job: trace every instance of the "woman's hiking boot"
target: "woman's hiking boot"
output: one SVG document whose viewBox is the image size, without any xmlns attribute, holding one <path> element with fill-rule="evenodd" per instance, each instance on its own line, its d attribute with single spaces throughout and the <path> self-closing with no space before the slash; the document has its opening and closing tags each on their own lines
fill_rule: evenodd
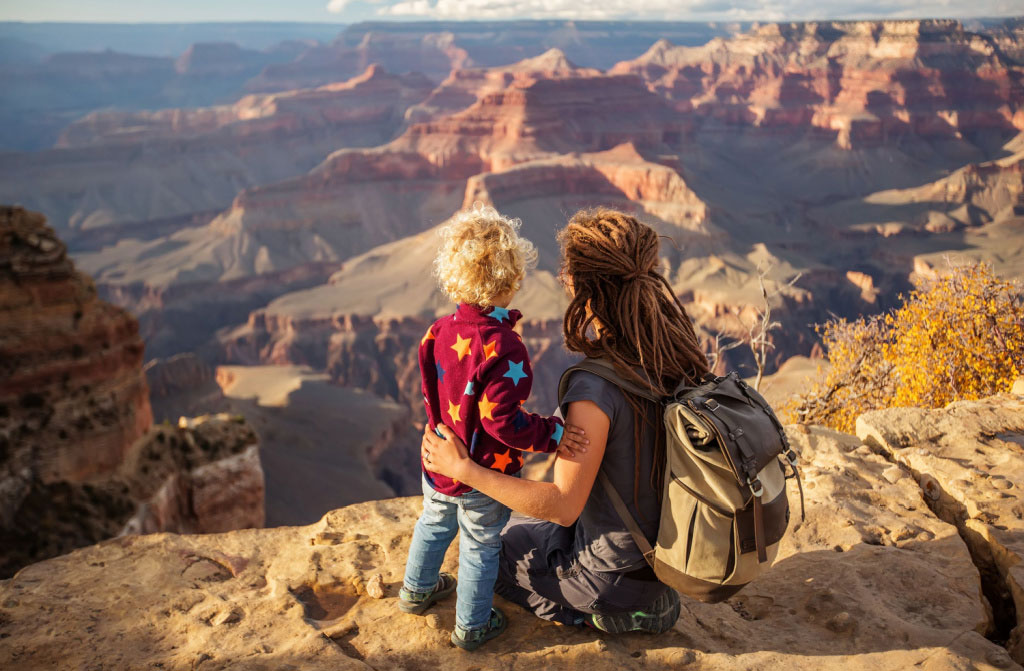
<svg viewBox="0 0 1024 671">
<path fill-rule="evenodd" d="M 678 619 L 681 608 L 679 596 L 674 589 L 669 589 L 645 610 L 611 614 L 591 614 L 591 622 L 594 627 L 604 632 L 616 634 L 637 631 L 652 633 L 663 633 L 672 628 Z"/>
<path fill-rule="evenodd" d="M 499 636 L 507 627 L 507 619 L 499 608 L 492 608 L 490 618 L 486 627 L 481 629 L 465 630 L 457 625 L 451 635 L 451 642 L 458 647 L 468 651 L 474 651 L 487 641 Z"/>
<path fill-rule="evenodd" d="M 456 588 L 457 583 L 455 577 L 448 573 L 442 572 L 435 587 L 431 592 L 420 594 L 410 592 L 403 585 L 399 594 L 399 609 L 404 612 L 417 615 L 421 614 L 437 601 L 452 593 Z"/>
</svg>

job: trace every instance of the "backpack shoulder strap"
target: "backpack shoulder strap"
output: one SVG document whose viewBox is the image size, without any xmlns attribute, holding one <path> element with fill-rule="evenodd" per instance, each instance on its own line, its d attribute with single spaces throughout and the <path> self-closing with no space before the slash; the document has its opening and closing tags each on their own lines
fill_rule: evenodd
<svg viewBox="0 0 1024 671">
<path fill-rule="evenodd" d="M 653 568 L 654 562 L 654 549 L 629 511 L 621 497 L 608 477 L 603 471 L 599 470 L 598 477 L 619 516 L 646 560 Z"/>
<path fill-rule="evenodd" d="M 584 371 L 589 372 L 617 386 L 621 389 L 643 398 L 660 403 L 662 399 L 650 391 L 628 381 L 621 377 L 610 363 L 601 359 L 588 358 L 570 367 L 562 374 L 559 385 L 559 401 L 560 405 L 568 389 L 569 379 L 572 373 L 576 371 Z"/>
</svg>

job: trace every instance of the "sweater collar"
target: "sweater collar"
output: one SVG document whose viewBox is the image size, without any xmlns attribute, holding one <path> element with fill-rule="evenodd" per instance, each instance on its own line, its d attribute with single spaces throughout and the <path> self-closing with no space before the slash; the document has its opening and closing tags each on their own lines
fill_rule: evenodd
<svg viewBox="0 0 1024 671">
<path fill-rule="evenodd" d="M 501 324 L 513 328 L 522 316 L 521 311 L 493 306 L 484 307 L 463 303 L 458 305 L 456 312 L 456 320 L 482 324 Z"/>
</svg>

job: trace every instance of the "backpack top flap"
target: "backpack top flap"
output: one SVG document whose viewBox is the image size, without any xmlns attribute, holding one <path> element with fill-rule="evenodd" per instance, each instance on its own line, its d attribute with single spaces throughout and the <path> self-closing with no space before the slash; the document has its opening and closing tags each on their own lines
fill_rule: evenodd
<svg viewBox="0 0 1024 671">
<path fill-rule="evenodd" d="M 739 484 L 743 488 L 755 482 L 760 471 L 788 449 L 785 436 L 780 424 L 763 398 L 733 373 L 727 376 L 713 379 L 695 388 L 683 391 L 675 397 L 704 419 L 718 435 L 718 441 L 728 459 Z"/>
</svg>

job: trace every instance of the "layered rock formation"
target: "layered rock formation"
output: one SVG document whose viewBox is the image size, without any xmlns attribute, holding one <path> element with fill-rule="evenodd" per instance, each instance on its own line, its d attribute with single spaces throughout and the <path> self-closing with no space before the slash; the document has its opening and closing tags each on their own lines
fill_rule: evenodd
<svg viewBox="0 0 1024 671">
<path fill-rule="evenodd" d="M 120 533 L 163 530 L 208 532 L 263 525 L 263 476 L 254 435 L 244 423 L 224 418 L 187 424 L 180 431 L 165 427 L 154 428 L 142 365 L 143 345 L 136 321 L 125 311 L 98 299 L 90 278 L 76 271 L 62 244 L 40 215 L 5 206 L 0 212 L 0 432 L 0 575 L 8 575 L 21 566 Z"/>
<path fill-rule="evenodd" d="M 76 232 L 73 242 L 77 247 L 116 243 L 128 234 L 146 240 L 191 224 L 195 215 L 210 215 L 230 204 L 241 188 L 276 182 L 308 171 L 338 147 L 374 146 L 389 141 L 403 127 L 406 108 L 426 98 L 433 85 L 420 75 L 392 76 L 378 66 L 371 66 L 353 79 L 312 89 L 243 97 L 233 104 L 204 108 L 167 109 L 152 112 L 108 111 L 92 113 L 63 130 L 56 149 L 0 160 L 0 199 L 44 210 L 55 227 Z"/>
<path fill-rule="evenodd" d="M 885 670 L 1021 669 L 1006 649 L 983 636 L 993 621 L 983 595 L 986 586 L 958 529 L 931 511 L 928 484 L 920 488 L 915 471 L 893 463 L 856 438 L 815 427 L 793 426 L 787 430 L 802 459 L 807 499 L 807 521 L 794 516 L 774 566 L 733 598 L 714 606 L 686 600 L 675 628 L 662 636 L 612 635 L 548 624 L 497 598 L 511 620 L 507 632 L 471 656 L 450 647 L 448 636 L 454 621 L 454 598 L 439 603 L 425 618 L 397 613 L 396 597 L 420 500 L 416 498 L 369 502 L 333 511 L 314 525 L 203 536 L 156 535 L 115 540 L 29 567 L 0 586 L 1 661 L 12 666 L 161 665 L 166 668 L 228 668 L 277 669 L 288 664 L 308 669 L 425 668 L 496 668 L 511 663 L 524 670 L 583 665 L 600 671 L 633 667 L 741 669 L 757 668 Z M 949 428 L 963 449 L 932 459 L 958 469 L 1013 458 L 1021 451 L 1015 442 L 995 444 L 991 432 L 1019 431 L 1024 409 L 1021 397 L 1001 397 L 961 409 L 932 413 L 898 410 L 871 416 L 883 431 L 898 431 L 910 450 L 930 455 L 928 447 L 913 446 Z M 971 472 L 967 477 L 980 500 L 1002 506 L 1021 505 L 1013 478 L 992 481 Z M 1007 507 L 997 523 L 1011 525 L 1003 536 L 1011 539 L 1018 521 Z M 444 569 L 458 570 L 454 545 Z M 87 631 L 89 645 L 67 645 Z M 955 425 L 937 416 L 955 412 Z"/>
<path fill-rule="evenodd" d="M 981 130 L 1024 130 L 1022 63 L 1004 52 L 990 36 L 965 30 L 959 22 L 947 20 L 866 22 L 829 22 L 765 25 L 730 39 L 717 38 L 702 47 L 675 47 L 661 40 L 640 58 L 618 64 L 611 72 L 641 74 L 654 89 L 675 101 L 679 110 L 733 125 L 813 130 L 833 135 L 841 148 L 882 144 L 902 135 L 950 138 Z"/>
<path fill-rule="evenodd" d="M 725 25 L 667 22 L 650 23 L 638 22 L 510 21 L 470 21 L 465 22 L 367 22 L 349 26 L 330 44 L 311 48 L 289 63 L 270 66 L 247 84 L 250 90 L 273 91 L 318 85 L 353 75 L 375 61 L 396 72 L 419 71 L 437 81 L 443 80 L 451 71 L 473 67 L 495 67 L 534 57 L 552 48 L 565 50 L 573 60 L 588 67 L 606 69 L 619 61 L 640 55 L 657 38 L 666 37 L 679 44 L 699 45 L 716 36 L 730 35 L 740 28 L 738 24 Z"/>
<path fill-rule="evenodd" d="M 466 68 L 454 69 L 448 76 L 424 101 L 409 108 L 406 114 L 408 121 L 423 122 L 456 112 L 471 106 L 484 94 L 500 91 L 517 82 L 521 86 L 540 79 L 558 77 L 595 76 L 600 73 L 596 70 L 578 67 L 571 63 L 560 49 L 553 48 L 538 56 L 520 61 L 508 66 L 489 68 Z"/>
<path fill-rule="evenodd" d="M 110 471 L 122 463 L 130 446 L 146 432 L 152 421 L 145 379 L 142 373 L 143 342 L 138 333 L 136 321 L 126 312 L 98 299 L 90 278 L 76 271 L 63 245 L 41 215 L 7 207 L 0 210 L 0 360 L 2 367 L 0 397 L 2 412 L 5 477 L 19 477 L 26 472 L 46 483 L 67 480 L 79 481 Z M 2 508 L 9 511 L 12 503 L 6 500 Z"/>
</svg>

